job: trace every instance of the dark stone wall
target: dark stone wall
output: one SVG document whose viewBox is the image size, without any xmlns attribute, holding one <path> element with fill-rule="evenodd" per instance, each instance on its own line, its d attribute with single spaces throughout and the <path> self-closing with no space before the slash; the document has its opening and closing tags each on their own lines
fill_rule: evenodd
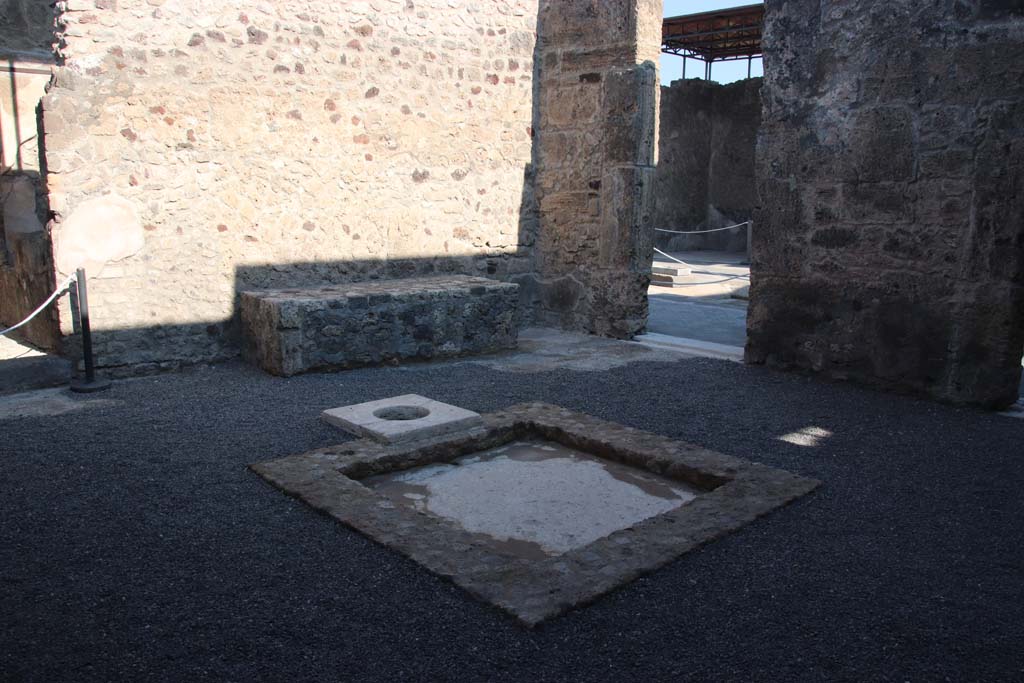
<svg viewBox="0 0 1024 683">
<path fill-rule="evenodd" d="M 55 41 L 55 20 L 57 13 L 54 0 L 0 0 L 0 58 L 28 59 L 37 54 L 44 62 L 48 62 L 53 51 L 52 47 Z"/>
<path fill-rule="evenodd" d="M 50 67 L 54 60 L 56 6 L 51 0 L 0 0 L 0 166 L 0 328 L 11 326 L 21 321 L 53 292 L 54 280 L 50 238 L 44 227 L 48 217 L 45 170 L 41 162 L 41 132 L 38 125 L 38 106 L 50 77 Z M 55 310 L 52 306 L 10 336 L 46 349 L 57 350 L 61 345 Z"/>
<path fill-rule="evenodd" d="M 655 227 L 677 230 L 694 230 L 722 227 L 749 220 L 757 203 L 754 163 L 757 133 L 761 120 L 760 77 L 724 85 L 699 79 L 679 80 L 661 89 L 659 152 L 655 196 Z M 656 236 L 656 244 L 663 249 L 719 249 L 746 250 L 746 231 L 739 230 L 692 236 L 672 236 L 663 232 Z"/>
<path fill-rule="evenodd" d="M 714 98 L 713 121 L 714 127 L 710 150 L 708 173 L 709 177 L 708 205 L 721 214 L 736 222 L 748 220 L 757 204 L 757 191 L 755 179 L 755 155 L 757 136 L 761 121 L 761 90 L 763 79 L 753 78 L 721 86 Z"/>
<path fill-rule="evenodd" d="M 12 235 L 5 245 L 9 262 L 0 264 L 0 327 L 11 326 L 18 323 L 34 311 L 54 290 L 54 277 L 49 236 L 42 232 Z M 57 324 L 55 307 L 51 305 L 25 326 L 10 335 L 46 350 L 61 350 L 61 340 Z"/>
<path fill-rule="evenodd" d="M 1024 5 L 1014 1 L 959 0 L 821 3 L 816 0 L 767 0 L 764 115 L 756 156 L 760 209 L 756 214 L 747 361 L 794 367 L 954 401 L 1001 407 L 1017 397 L 1024 332 Z"/>
<path fill-rule="evenodd" d="M 693 230 L 706 221 L 709 178 L 708 169 L 714 126 L 713 112 L 715 94 L 722 88 L 719 84 L 702 80 L 676 80 L 668 87 L 661 87 L 658 166 L 656 174 L 655 227 L 678 230 Z M 655 242 L 663 244 L 668 240 L 659 236 Z"/>
<path fill-rule="evenodd" d="M 539 230 L 535 250 L 536 274 L 517 279 L 539 322 L 611 337 L 628 338 L 646 327 L 653 227 L 653 187 L 657 116 L 657 63 L 660 47 L 661 8 L 655 0 L 561 2 L 542 0 L 538 14 L 538 62 L 541 66 L 536 98 L 537 114 L 535 149 Z"/>
</svg>

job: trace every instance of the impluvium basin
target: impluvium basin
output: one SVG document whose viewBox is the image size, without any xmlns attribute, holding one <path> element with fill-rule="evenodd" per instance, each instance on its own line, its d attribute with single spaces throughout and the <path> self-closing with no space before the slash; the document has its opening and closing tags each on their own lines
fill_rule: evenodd
<svg viewBox="0 0 1024 683">
<path fill-rule="evenodd" d="M 386 443 L 365 439 L 251 466 L 263 478 L 346 525 L 403 554 L 531 626 L 589 601 L 814 490 L 818 481 L 543 403 L 530 403 L 482 416 L 477 428 L 408 443 Z"/>
<path fill-rule="evenodd" d="M 439 463 L 366 478 L 362 483 L 402 508 L 432 515 L 450 521 L 478 537 L 480 542 L 533 560 L 553 556 L 584 546 L 610 534 L 690 502 L 701 492 L 696 487 L 611 460 L 602 459 L 551 440 L 530 439 L 519 440 L 447 463 Z"/>
</svg>

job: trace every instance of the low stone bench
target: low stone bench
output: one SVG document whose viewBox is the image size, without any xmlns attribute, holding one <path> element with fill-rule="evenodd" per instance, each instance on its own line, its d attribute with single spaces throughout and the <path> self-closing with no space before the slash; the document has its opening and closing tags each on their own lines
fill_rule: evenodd
<svg viewBox="0 0 1024 683">
<path fill-rule="evenodd" d="M 371 281 L 314 288 L 266 290 L 242 292 L 240 302 L 244 357 L 271 374 L 287 376 L 314 370 L 341 369 L 392 362 L 402 359 L 429 359 L 492 352 L 516 347 L 517 339 L 516 309 L 519 286 L 478 277 L 450 275 L 433 277 Z"/>
</svg>

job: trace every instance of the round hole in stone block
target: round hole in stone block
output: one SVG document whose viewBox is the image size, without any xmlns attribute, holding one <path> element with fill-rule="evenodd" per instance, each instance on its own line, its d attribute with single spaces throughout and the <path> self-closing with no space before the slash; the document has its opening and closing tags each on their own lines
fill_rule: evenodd
<svg viewBox="0 0 1024 683">
<path fill-rule="evenodd" d="M 391 421 L 404 421 L 420 419 L 427 416 L 431 413 L 428 409 L 418 406 L 388 406 L 374 411 L 373 415 L 378 418 Z"/>
</svg>

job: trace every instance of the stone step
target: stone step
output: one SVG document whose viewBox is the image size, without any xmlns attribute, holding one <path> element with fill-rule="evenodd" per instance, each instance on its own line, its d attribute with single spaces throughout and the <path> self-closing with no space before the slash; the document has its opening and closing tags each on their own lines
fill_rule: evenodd
<svg viewBox="0 0 1024 683">
<path fill-rule="evenodd" d="M 675 266 L 666 266 L 658 265 L 652 266 L 652 274 L 674 276 L 688 276 L 692 274 L 692 269 L 686 266 L 681 265 Z"/>
<path fill-rule="evenodd" d="M 692 282 L 689 274 L 683 275 L 669 275 L 656 273 L 652 273 L 651 280 L 651 284 L 655 286 L 660 286 L 671 287 L 676 284 Z"/>
<path fill-rule="evenodd" d="M 749 300 L 749 294 L 750 286 L 746 285 L 734 291 L 730 294 L 730 298 L 740 300 Z"/>
</svg>

